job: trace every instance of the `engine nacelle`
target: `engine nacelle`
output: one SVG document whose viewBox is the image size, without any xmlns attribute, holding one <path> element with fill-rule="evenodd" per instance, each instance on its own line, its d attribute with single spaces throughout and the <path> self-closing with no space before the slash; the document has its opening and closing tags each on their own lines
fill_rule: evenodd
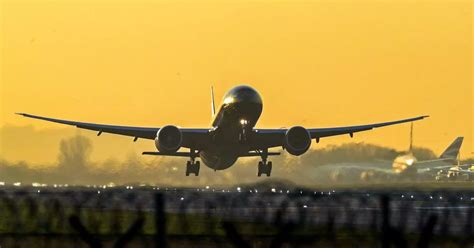
<svg viewBox="0 0 474 248">
<path fill-rule="evenodd" d="M 182 133 L 178 127 L 172 125 L 168 125 L 161 128 L 160 129 L 157 133 L 157 135 L 155 139 L 155 145 L 157 149 L 161 152 L 166 153 L 172 153 L 177 151 L 181 147 L 182 139 Z"/>
<path fill-rule="evenodd" d="M 294 126 L 287 130 L 287 131 L 284 138 L 284 147 L 288 152 L 289 153 L 295 156 L 297 156 L 301 155 L 306 152 L 309 148 L 311 144 L 311 137 L 309 132 L 304 128 L 300 126 Z"/>
</svg>

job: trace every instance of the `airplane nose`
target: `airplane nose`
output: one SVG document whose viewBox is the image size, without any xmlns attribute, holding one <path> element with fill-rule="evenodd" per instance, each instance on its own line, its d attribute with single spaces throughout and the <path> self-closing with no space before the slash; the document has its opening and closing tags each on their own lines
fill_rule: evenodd
<svg viewBox="0 0 474 248">
<path fill-rule="evenodd" d="M 252 103 L 261 104 L 262 102 L 261 98 L 257 91 L 252 88 L 248 86 L 240 86 L 231 90 L 224 99 L 224 103 L 226 104 L 239 103 Z"/>
</svg>

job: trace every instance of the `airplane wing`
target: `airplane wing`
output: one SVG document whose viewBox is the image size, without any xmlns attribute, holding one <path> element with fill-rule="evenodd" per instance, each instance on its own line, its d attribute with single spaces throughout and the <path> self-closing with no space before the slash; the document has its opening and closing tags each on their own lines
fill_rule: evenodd
<svg viewBox="0 0 474 248">
<path fill-rule="evenodd" d="M 447 158 L 445 159 L 438 159 L 430 160 L 418 161 L 412 165 L 420 172 L 435 170 L 439 170 L 453 167 L 454 163 L 453 159 Z"/>
<path fill-rule="evenodd" d="M 103 133 L 108 133 L 121 135 L 134 137 L 134 142 L 139 138 L 155 140 L 156 135 L 160 128 L 152 127 L 139 127 L 127 126 L 111 125 L 91 123 L 72 121 L 52 118 L 33 115 L 25 113 L 17 113 L 18 114 L 30 118 L 38 119 L 51 122 L 74 126 L 78 128 L 90 130 L 98 132 L 98 136 Z M 183 147 L 188 147 L 193 146 L 193 148 L 198 149 L 203 146 L 209 137 L 209 129 L 205 128 L 198 129 L 196 128 L 186 128 L 180 129 L 183 134 Z"/>
<path fill-rule="evenodd" d="M 352 137 L 354 133 L 363 131 L 372 130 L 372 129 L 387 126 L 403 123 L 416 121 L 421 120 L 429 116 L 420 116 L 418 117 L 412 118 L 388 122 L 377 123 L 373 124 L 340 127 L 326 128 L 311 128 L 307 129 L 310 134 L 311 138 L 316 140 L 318 143 L 320 138 L 339 135 L 348 134 Z M 283 145 L 283 138 L 288 129 L 283 128 L 281 129 L 255 129 L 256 134 L 255 137 L 255 148 L 260 149 L 281 146 Z"/>
<path fill-rule="evenodd" d="M 391 166 L 391 162 L 370 162 L 366 163 L 352 163 L 336 164 L 332 165 L 330 164 L 325 166 L 328 166 L 337 169 L 354 170 L 362 172 L 363 171 L 369 171 L 386 174 L 396 174 L 393 170 Z"/>
<path fill-rule="evenodd" d="M 451 169 L 448 171 L 459 173 L 461 174 L 474 175 L 474 171 L 466 170 L 457 170 Z"/>
<path fill-rule="evenodd" d="M 81 122 L 58 119 L 22 113 L 16 113 L 25 117 L 74 126 L 79 128 L 97 131 L 99 136 L 102 132 L 134 137 L 134 142 L 139 138 L 150 139 L 154 139 L 160 128 L 156 127 L 142 127 L 124 126 L 101 124 Z M 320 138 L 325 137 L 346 134 L 354 135 L 352 133 L 369 130 L 380 127 L 415 121 L 423 119 L 429 116 L 420 116 L 418 117 L 395 121 L 365 125 L 329 128 L 314 128 L 308 129 L 312 139 L 319 141 Z M 255 134 L 251 143 L 251 150 L 283 146 L 283 138 L 288 129 L 255 129 Z M 211 142 L 211 138 L 209 134 L 210 129 L 206 128 L 180 128 L 183 134 L 183 141 L 182 146 L 188 148 L 201 149 Z"/>
</svg>

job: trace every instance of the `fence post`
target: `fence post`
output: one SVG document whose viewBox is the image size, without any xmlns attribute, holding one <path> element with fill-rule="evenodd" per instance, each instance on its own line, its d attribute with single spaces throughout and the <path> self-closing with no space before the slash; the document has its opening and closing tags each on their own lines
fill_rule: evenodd
<svg viewBox="0 0 474 248">
<path fill-rule="evenodd" d="M 158 194 L 155 194 L 155 226 L 156 230 L 155 239 L 155 246 L 158 247 L 162 248 L 167 246 L 166 237 L 166 225 L 165 206 L 165 202 L 164 195 L 160 193 L 156 193 Z"/>
</svg>

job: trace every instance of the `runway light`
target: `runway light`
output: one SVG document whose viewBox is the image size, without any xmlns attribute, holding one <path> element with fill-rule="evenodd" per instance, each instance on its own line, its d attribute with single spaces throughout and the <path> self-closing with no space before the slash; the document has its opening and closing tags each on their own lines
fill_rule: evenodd
<svg viewBox="0 0 474 248">
<path fill-rule="evenodd" d="M 184 197 L 181 197 L 180 200 L 183 201 L 184 199 Z"/>
<path fill-rule="evenodd" d="M 40 190 L 36 191 L 39 193 L 40 193 Z"/>
<path fill-rule="evenodd" d="M 273 188 L 272 187 L 271 192 L 275 193 L 277 191 L 275 190 L 277 189 Z"/>
<path fill-rule="evenodd" d="M 415 198 L 413 197 L 415 196 L 411 195 L 411 199 Z"/>
<path fill-rule="evenodd" d="M 13 183 L 13 187 L 14 186 L 18 187 L 22 185 L 21 184 L 20 182 L 17 182 Z"/>
<path fill-rule="evenodd" d="M 441 196 L 438 198 L 441 200 L 444 198 Z"/>
<path fill-rule="evenodd" d="M 5 186 L 5 182 L 0 182 L 0 186 Z"/>
<path fill-rule="evenodd" d="M 258 193 L 258 191 L 259 190 L 255 189 L 255 193 Z"/>
<path fill-rule="evenodd" d="M 307 205 L 303 205 L 303 208 L 307 208 Z"/>
<path fill-rule="evenodd" d="M 208 189 L 211 187 L 207 186 L 204 188 Z"/>
<path fill-rule="evenodd" d="M 404 195 L 401 195 L 401 198 L 404 198 Z"/>
<path fill-rule="evenodd" d="M 241 188 L 239 187 L 237 187 L 237 191 L 240 192 L 241 190 Z"/>
<path fill-rule="evenodd" d="M 432 195 L 431 197 L 430 195 L 430 199 L 433 199 Z"/>
<path fill-rule="evenodd" d="M 98 189 L 97 194 L 100 194 L 102 192 L 99 190 Z"/>
</svg>

